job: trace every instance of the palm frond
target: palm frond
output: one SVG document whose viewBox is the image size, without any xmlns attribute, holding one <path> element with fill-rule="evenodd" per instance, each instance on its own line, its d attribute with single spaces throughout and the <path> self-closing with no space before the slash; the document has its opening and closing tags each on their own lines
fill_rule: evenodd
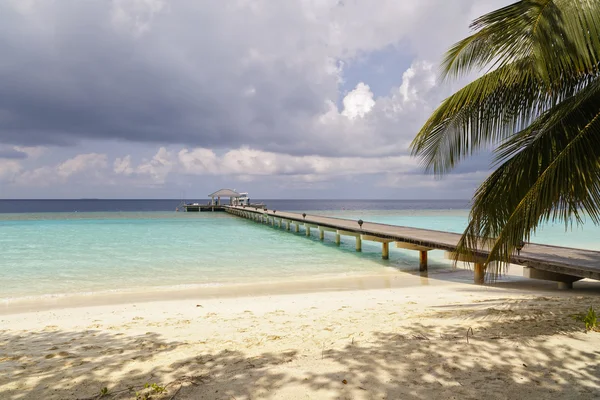
<svg viewBox="0 0 600 400">
<path fill-rule="evenodd" d="M 500 67 L 518 60 L 529 59 L 536 61 L 539 76 L 549 81 L 562 76 L 567 72 L 571 74 L 598 72 L 600 27 L 597 22 L 600 11 L 600 2 L 593 0 L 523 0 L 489 13 L 473 21 L 470 27 L 476 32 L 454 45 L 448 52 L 442 64 L 442 78 L 457 77 L 476 71 Z"/>
<path fill-rule="evenodd" d="M 478 18 L 471 25 L 477 32 L 455 45 L 448 53 L 443 66 L 443 74 L 456 76 L 486 66 L 492 70 L 446 99 L 435 111 L 422 128 L 412 143 L 412 154 L 420 156 L 426 171 L 441 175 L 451 170 L 464 158 L 484 147 L 495 146 L 530 124 L 536 117 L 577 92 L 598 77 L 600 70 L 600 24 L 597 19 L 600 14 L 600 0 L 523 0 Z"/>
<path fill-rule="evenodd" d="M 420 156 L 426 170 L 438 174 L 443 174 L 449 171 L 463 158 L 472 154 L 481 148 L 499 143 L 530 124 L 536 116 L 577 92 L 581 87 L 585 87 L 587 76 L 564 80 L 560 86 L 548 84 L 546 80 L 541 80 L 532 68 L 528 60 L 514 62 L 501 67 L 472 82 L 445 100 L 433 113 L 412 142 L 412 154 Z"/>
<path fill-rule="evenodd" d="M 496 261 L 496 269 L 490 272 L 494 277 L 499 275 L 510 260 L 518 243 L 523 239 L 528 240 L 540 224 L 552 220 L 567 223 L 582 222 L 584 217 L 580 210 L 595 223 L 600 223 L 600 79 L 596 81 L 542 115 L 529 126 L 500 147 L 497 152 L 497 162 L 501 164 L 480 187 L 475 196 L 469 224 L 459 244 L 459 251 L 466 253 L 486 245 L 492 238 L 493 245 L 487 262 Z"/>
</svg>

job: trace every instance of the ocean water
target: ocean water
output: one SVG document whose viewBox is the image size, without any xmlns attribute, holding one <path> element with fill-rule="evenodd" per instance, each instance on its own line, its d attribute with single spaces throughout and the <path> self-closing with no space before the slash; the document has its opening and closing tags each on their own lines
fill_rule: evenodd
<svg viewBox="0 0 600 400">
<path fill-rule="evenodd" d="M 46 201 L 12 201 L 0 201 L 0 290 L 0 299 L 6 300 L 85 293 L 156 290 L 162 288 L 196 287 L 258 282 L 272 282 L 331 277 L 384 274 L 394 271 L 415 271 L 418 265 L 417 253 L 391 248 L 389 261 L 380 259 L 380 245 L 363 241 L 363 253 L 355 253 L 352 237 L 344 239 L 339 249 L 331 239 L 321 242 L 315 237 L 306 238 L 303 232 L 296 234 L 223 213 L 178 213 L 173 211 L 179 202 L 175 200 L 144 200 L 136 210 L 135 201 L 101 200 Z M 467 221 L 467 201 L 334 201 L 312 200 L 266 200 L 269 208 L 304 212 L 393 224 L 457 232 L 461 232 Z M 535 241 L 565 246 L 600 249 L 597 239 L 600 235 L 599 227 L 587 226 L 566 232 L 563 226 L 548 226 L 539 233 Z M 442 252 L 431 252 L 430 271 L 449 269 L 449 262 L 444 260 Z"/>
</svg>

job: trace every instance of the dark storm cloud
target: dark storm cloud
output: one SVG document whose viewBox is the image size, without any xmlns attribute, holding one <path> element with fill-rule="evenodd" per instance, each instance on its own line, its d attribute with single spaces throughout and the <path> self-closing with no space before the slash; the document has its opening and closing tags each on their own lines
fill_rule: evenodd
<svg viewBox="0 0 600 400">
<path fill-rule="evenodd" d="M 31 10 L 20 12 L 4 1 L 0 7 L 0 142 L 28 146 L 52 144 L 69 145 L 82 139 L 118 139 L 139 142 L 174 143 L 210 147 L 234 147 L 246 144 L 264 147 L 273 142 L 284 147 L 295 142 L 301 135 L 301 119 L 323 111 L 322 97 L 315 94 L 322 88 L 312 82 L 312 76 L 300 66 L 294 67 L 277 61 L 267 64 L 243 61 L 252 40 L 263 40 L 265 35 L 248 32 L 253 26 L 235 26 L 235 20 L 221 21 L 222 11 L 204 10 L 194 2 L 172 2 L 173 6 L 149 16 L 142 12 L 142 21 L 119 20 L 115 15 L 114 4 L 104 0 L 86 1 L 64 0 L 59 2 L 38 2 Z M 240 39 L 245 33 L 249 39 Z M 141 17 L 134 13 L 132 19 Z"/>
<path fill-rule="evenodd" d="M 25 159 L 28 157 L 27 153 L 17 150 L 8 148 L 4 148 L 0 147 L 0 159 L 14 159 L 18 160 Z"/>
</svg>

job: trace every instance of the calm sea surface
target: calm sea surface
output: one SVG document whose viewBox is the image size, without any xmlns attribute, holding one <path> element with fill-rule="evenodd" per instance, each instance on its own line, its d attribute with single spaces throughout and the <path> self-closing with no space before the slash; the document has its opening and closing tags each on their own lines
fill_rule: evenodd
<svg viewBox="0 0 600 400">
<path fill-rule="evenodd" d="M 419 264 L 415 253 L 392 248 L 389 261 L 380 260 L 380 245 L 364 241 L 362 254 L 354 252 L 354 243 L 349 237 L 338 249 L 331 239 L 321 242 L 316 238 L 307 239 L 303 233 L 293 234 L 223 213 L 190 213 L 174 212 L 180 201 L 174 200 L 0 200 L 0 299 L 147 289 L 222 285 L 234 283 L 268 282 L 297 279 L 385 273 L 394 270 L 415 270 Z M 448 231 L 461 232 L 467 223 L 468 201 L 263 200 L 272 209 L 296 211 Z M 551 244 L 600 250 L 600 228 L 589 224 L 583 228 L 566 231 L 563 225 L 544 227 L 534 241 Z M 441 252 L 431 252 L 430 270 L 449 268 Z"/>
</svg>

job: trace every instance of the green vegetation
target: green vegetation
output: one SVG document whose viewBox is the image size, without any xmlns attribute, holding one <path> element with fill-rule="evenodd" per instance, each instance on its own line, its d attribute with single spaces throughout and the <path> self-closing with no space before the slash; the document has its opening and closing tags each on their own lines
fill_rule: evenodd
<svg viewBox="0 0 600 400">
<path fill-rule="evenodd" d="M 155 383 L 146 383 L 144 386 L 144 390 L 136 391 L 135 396 L 136 394 L 136 400 L 148 400 L 152 398 L 152 395 L 159 395 L 164 393 L 167 391 L 166 386 L 162 386 Z"/>
<path fill-rule="evenodd" d="M 576 314 L 572 316 L 576 321 L 585 323 L 585 327 L 586 331 L 597 330 L 598 328 L 598 322 L 596 312 L 591 305 L 587 313 L 582 313 Z"/>
<path fill-rule="evenodd" d="M 447 174 L 463 159 L 483 149 L 493 148 L 495 170 L 476 191 L 467 227 L 460 243 L 459 252 L 484 246 L 484 238 L 491 238 L 491 253 L 487 261 L 498 260 L 491 273 L 497 276 L 523 240 L 527 241 L 539 225 L 548 221 L 559 221 L 569 225 L 583 222 L 585 215 L 595 224 L 600 221 L 600 0 L 523 0 L 480 17 L 471 23 L 473 34 L 454 45 L 448 52 L 442 66 L 443 79 L 458 78 L 475 72 L 486 71 L 483 75 L 449 97 L 436 109 L 412 143 L 413 153 L 421 158 L 426 170 L 437 175 Z"/>
<path fill-rule="evenodd" d="M 155 383 L 150 384 L 146 383 L 145 386 L 145 388 L 149 388 L 153 394 L 161 394 L 167 391 L 165 386 L 161 386 Z"/>
<path fill-rule="evenodd" d="M 99 398 L 107 397 L 109 395 L 109 391 L 107 387 L 105 387 L 100 390 Z"/>
</svg>

